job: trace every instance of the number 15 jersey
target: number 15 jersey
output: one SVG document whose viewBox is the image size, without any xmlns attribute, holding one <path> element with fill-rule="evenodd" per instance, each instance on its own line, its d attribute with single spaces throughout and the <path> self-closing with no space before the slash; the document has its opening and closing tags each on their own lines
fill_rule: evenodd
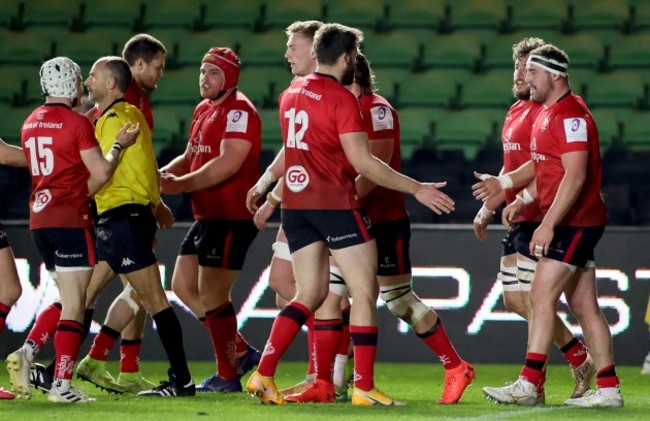
<svg viewBox="0 0 650 421">
<path fill-rule="evenodd" d="M 305 77 L 296 79 L 281 95 L 279 101 L 279 113 L 285 153 L 285 180 L 282 205 L 284 209 L 335 210 L 360 208 L 361 204 L 357 199 L 354 181 L 357 174 L 345 155 L 339 138 L 341 134 L 364 131 L 357 99 L 334 78 L 328 75 L 313 73 Z"/>
<path fill-rule="evenodd" d="M 100 147 L 94 135 L 93 127 L 86 117 L 72 110 L 64 104 L 47 104 L 36 108 L 24 122 L 21 131 L 21 142 L 32 177 L 32 192 L 30 198 L 30 229 L 57 227 L 67 227 L 76 228 L 89 227 L 93 224 L 90 217 L 89 194 L 87 184 L 90 175 L 81 158 L 80 151 Z"/>
</svg>

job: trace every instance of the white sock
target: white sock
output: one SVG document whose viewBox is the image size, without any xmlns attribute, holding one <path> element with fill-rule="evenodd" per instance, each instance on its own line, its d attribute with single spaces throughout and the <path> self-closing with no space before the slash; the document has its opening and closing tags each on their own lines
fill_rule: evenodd
<svg viewBox="0 0 650 421">
<path fill-rule="evenodd" d="M 606 388 L 598 388 L 599 391 L 601 395 L 608 397 L 616 396 L 620 394 L 620 391 L 618 387 L 608 387 Z"/>
<path fill-rule="evenodd" d="M 333 382 L 335 386 L 339 388 L 344 387 L 346 382 L 345 375 L 345 370 L 348 359 L 348 354 L 337 354 L 335 358 L 334 366 L 333 371 Z"/>
<path fill-rule="evenodd" d="M 53 390 L 55 386 L 58 392 L 64 392 L 68 391 L 71 387 L 71 380 L 59 379 L 54 379 L 53 384 Z"/>
<path fill-rule="evenodd" d="M 29 340 L 25 342 L 21 348 L 25 351 L 25 357 L 30 364 L 34 361 L 35 357 L 38 353 L 40 349 L 39 348 L 33 341 Z"/>
</svg>

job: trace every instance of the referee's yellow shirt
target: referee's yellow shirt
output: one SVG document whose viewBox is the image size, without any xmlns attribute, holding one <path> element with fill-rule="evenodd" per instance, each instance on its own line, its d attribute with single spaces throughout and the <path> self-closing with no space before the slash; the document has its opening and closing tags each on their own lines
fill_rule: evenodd
<svg viewBox="0 0 650 421">
<path fill-rule="evenodd" d="M 121 160 L 112 178 L 94 195 L 99 215 L 109 210 L 128 204 L 136 204 L 157 206 L 160 201 L 157 164 L 152 142 L 151 131 L 143 115 L 138 108 L 122 100 L 112 104 L 103 114 L 96 123 L 95 134 L 100 144 L 103 153 L 107 154 L 113 145 L 120 130 L 127 122 L 140 123 L 140 132 L 135 144 L 122 152 Z"/>
</svg>

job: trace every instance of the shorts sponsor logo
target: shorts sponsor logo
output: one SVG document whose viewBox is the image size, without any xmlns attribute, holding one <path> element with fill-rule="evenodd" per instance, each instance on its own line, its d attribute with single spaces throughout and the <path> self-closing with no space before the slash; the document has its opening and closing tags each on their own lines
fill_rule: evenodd
<svg viewBox="0 0 650 421">
<path fill-rule="evenodd" d="M 136 263 L 130 259 L 131 258 L 126 257 L 124 258 L 123 259 L 121 265 L 123 267 L 128 266 L 130 266 Z"/>
<path fill-rule="evenodd" d="M 285 179 L 287 187 L 294 193 L 298 193 L 304 190 L 308 185 L 310 180 L 309 175 L 304 167 L 298 165 L 294 165 L 289 168 L 286 173 Z"/>
<path fill-rule="evenodd" d="M 58 258 L 65 259 L 78 259 L 83 257 L 83 254 L 79 253 L 69 254 L 65 254 L 61 253 L 57 250 L 56 252 L 55 250 L 55 254 Z"/>
<path fill-rule="evenodd" d="M 52 195 L 50 189 L 44 189 L 34 193 L 34 201 L 32 207 L 33 213 L 39 213 L 50 203 L 52 199 Z"/>
<path fill-rule="evenodd" d="M 341 241 L 355 238 L 358 236 L 357 233 L 349 233 L 351 234 L 346 234 L 341 236 L 335 237 L 329 236 L 328 235 L 326 239 L 328 243 L 333 243 Z"/>
</svg>

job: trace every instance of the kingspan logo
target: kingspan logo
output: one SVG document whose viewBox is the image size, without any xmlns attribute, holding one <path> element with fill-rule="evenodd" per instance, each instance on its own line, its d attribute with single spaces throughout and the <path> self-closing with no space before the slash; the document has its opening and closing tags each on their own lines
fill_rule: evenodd
<svg viewBox="0 0 650 421">
<path fill-rule="evenodd" d="M 207 145 L 200 144 L 196 144 L 191 146 L 192 153 L 196 155 L 206 153 L 208 154 L 212 152 L 211 150 L 211 146 Z"/>
</svg>

